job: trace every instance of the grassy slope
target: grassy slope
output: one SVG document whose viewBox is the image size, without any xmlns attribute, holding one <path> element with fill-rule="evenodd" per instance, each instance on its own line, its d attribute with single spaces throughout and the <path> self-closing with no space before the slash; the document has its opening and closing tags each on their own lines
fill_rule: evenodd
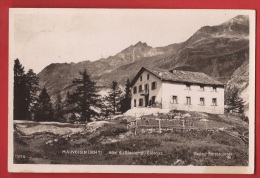
<svg viewBox="0 0 260 178">
<path fill-rule="evenodd" d="M 110 124 L 100 128 L 95 132 L 91 133 L 80 133 L 72 135 L 68 140 L 61 139 L 53 145 L 44 144 L 49 140 L 57 138 L 57 135 L 47 134 L 34 135 L 32 138 L 20 138 L 15 133 L 14 148 L 15 154 L 27 155 L 25 159 L 14 159 L 15 163 L 34 163 L 73 164 L 89 164 L 98 165 L 102 164 L 117 165 L 194 165 L 198 166 L 207 165 L 217 165 L 222 166 L 227 165 L 246 166 L 248 159 L 248 146 L 240 140 L 220 132 L 198 131 L 190 131 L 185 132 L 179 131 L 147 134 L 139 134 L 136 136 L 131 132 L 126 129 L 126 122 L 120 121 Z M 224 118 L 217 115 L 210 115 L 209 118 L 220 125 L 226 124 L 235 126 L 234 131 L 239 133 L 242 129 L 244 131 L 248 130 L 247 125 L 234 117 Z M 102 155 L 94 155 L 62 154 L 62 150 L 98 150 L 102 151 Z M 110 151 L 127 151 L 131 152 L 148 151 L 160 152 L 163 155 L 150 154 L 152 155 L 121 155 L 117 154 L 113 155 L 107 153 Z M 198 153 L 208 154 L 208 152 L 215 153 L 221 153 L 221 156 L 208 156 L 194 155 Z M 107 139 L 119 141 L 114 143 L 110 142 L 104 143 Z M 119 139 L 120 135 L 127 135 L 124 139 Z M 231 157 L 227 157 L 224 153 L 232 153 Z"/>
</svg>

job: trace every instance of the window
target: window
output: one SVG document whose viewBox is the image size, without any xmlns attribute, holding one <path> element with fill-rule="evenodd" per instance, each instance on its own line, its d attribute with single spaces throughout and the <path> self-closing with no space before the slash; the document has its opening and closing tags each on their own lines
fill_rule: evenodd
<svg viewBox="0 0 260 178">
<path fill-rule="evenodd" d="M 137 87 L 134 87 L 133 90 L 133 94 L 137 93 Z"/>
<path fill-rule="evenodd" d="M 147 80 L 149 80 L 149 74 L 147 74 Z"/>
<path fill-rule="evenodd" d="M 139 100 L 139 106 L 143 106 L 143 99 L 141 97 Z"/>
<path fill-rule="evenodd" d="M 139 85 L 139 94 L 142 90 L 142 85 Z"/>
<path fill-rule="evenodd" d="M 186 90 L 190 90 L 190 84 L 186 84 Z"/>
<path fill-rule="evenodd" d="M 146 91 L 149 90 L 149 84 L 145 84 L 145 89 Z"/>
<path fill-rule="evenodd" d="M 191 105 L 191 97 L 186 97 L 186 104 Z"/>
<path fill-rule="evenodd" d="M 213 92 L 217 92 L 217 87 L 213 86 L 213 88 L 212 86 Z"/>
<path fill-rule="evenodd" d="M 200 91 L 204 91 L 204 86 L 200 86 Z"/>
<path fill-rule="evenodd" d="M 142 81 L 142 76 L 140 76 L 140 81 Z"/>
<path fill-rule="evenodd" d="M 177 101 L 177 96 L 172 96 L 171 101 L 171 103 L 175 104 L 179 103 Z"/>
<path fill-rule="evenodd" d="M 212 104 L 213 106 L 217 106 L 217 98 L 212 98 Z"/>
<path fill-rule="evenodd" d="M 156 82 L 152 82 L 152 90 L 156 89 L 157 85 L 157 83 Z"/>
<path fill-rule="evenodd" d="M 134 107 L 136 107 L 136 99 L 134 99 Z"/>
<path fill-rule="evenodd" d="M 205 99 L 204 98 L 200 98 L 200 105 L 205 105 Z"/>
</svg>

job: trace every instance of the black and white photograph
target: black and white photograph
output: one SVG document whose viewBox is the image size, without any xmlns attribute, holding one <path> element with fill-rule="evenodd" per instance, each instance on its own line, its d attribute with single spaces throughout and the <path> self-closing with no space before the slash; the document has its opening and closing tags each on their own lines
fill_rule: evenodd
<svg viewBox="0 0 260 178">
<path fill-rule="evenodd" d="M 255 10 L 151 9 L 100 9 L 88 8 L 72 9 L 10 8 L 9 13 L 9 88 L 8 98 L 9 102 L 8 123 L 8 168 L 10 172 L 65 172 L 122 173 L 215 173 L 254 174 L 255 141 Z"/>
</svg>

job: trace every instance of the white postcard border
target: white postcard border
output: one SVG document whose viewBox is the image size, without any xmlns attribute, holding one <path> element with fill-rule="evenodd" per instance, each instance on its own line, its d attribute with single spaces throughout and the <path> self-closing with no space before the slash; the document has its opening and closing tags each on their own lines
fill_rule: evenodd
<svg viewBox="0 0 260 178">
<path fill-rule="evenodd" d="M 47 173 L 51 172 L 56 173 L 185 173 L 190 174 L 195 173 L 234 174 L 254 174 L 255 150 L 255 59 L 255 35 L 256 31 L 255 20 L 256 22 L 255 14 L 255 10 L 247 10 L 237 9 L 237 10 L 249 15 L 250 29 L 249 36 L 250 40 L 249 51 L 249 74 L 250 78 L 249 83 L 249 118 L 251 118 L 249 121 L 249 166 L 164 166 L 120 165 L 67 165 L 61 164 L 57 165 L 53 164 L 52 165 L 42 164 L 13 164 L 13 147 L 14 149 L 13 140 L 13 70 L 13 50 L 12 46 L 14 45 L 14 15 L 16 14 L 23 13 L 36 14 L 40 12 L 47 13 L 50 11 L 57 13 L 63 12 L 66 13 L 73 13 L 79 9 L 63 9 L 54 8 L 50 9 L 28 8 L 11 8 L 9 12 L 9 71 L 8 108 L 8 172 L 14 172 Z M 138 9 L 141 10 L 158 10 L 162 11 L 175 10 L 179 10 L 177 9 Z M 187 11 L 206 11 L 208 10 L 196 9 L 181 9 Z M 230 11 L 227 9 L 216 9 L 216 11 Z M 119 9 L 110 9 L 114 11 Z M 103 9 L 95 9 L 99 11 Z M 126 11 L 130 9 L 122 9 Z"/>
</svg>

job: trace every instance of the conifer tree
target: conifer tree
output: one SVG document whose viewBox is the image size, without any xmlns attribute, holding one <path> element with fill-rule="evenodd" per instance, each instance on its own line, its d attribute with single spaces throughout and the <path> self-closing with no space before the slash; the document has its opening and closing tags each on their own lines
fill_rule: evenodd
<svg viewBox="0 0 260 178">
<path fill-rule="evenodd" d="M 100 114 L 96 111 L 99 110 L 100 104 L 100 97 L 97 92 L 98 92 L 98 87 L 96 86 L 96 82 L 91 80 L 90 75 L 88 74 L 86 68 L 83 72 L 79 72 L 79 78 L 76 78 L 72 81 L 75 86 L 76 84 L 76 89 L 74 93 L 70 94 L 71 93 L 67 93 L 67 96 L 68 100 L 67 101 L 69 105 L 70 103 L 69 111 L 73 113 L 77 113 L 80 114 L 81 120 L 82 121 L 86 121 L 90 122 L 92 117 L 98 116 Z"/>
<path fill-rule="evenodd" d="M 34 106 L 37 99 L 38 83 L 38 79 L 36 75 L 31 68 L 25 75 L 24 69 L 19 60 L 20 59 L 16 59 L 14 65 L 14 119 L 25 120 L 31 120 L 32 118 L 32 114 L 34 111 Z"/>
<path fill-rule="evenodd" d="M 64 112 L 63 114 L 63 105 L 62 100 L 61 93 L 59 92 L 56 97 L 55 112 L 55 120 L 59 121 L 63 121 L 64 117 L 63 116 Z"/>
<path fill-rule="evenodd" d="M 131 109 L 131 90 L 130 81 L 128 77 L 125 87 L 125 93 L 123 99 L 121 101 L 121 108 L 122 112 L 126 112 L 127 110 Z"/>
<path fill-rule="evenodd" d="M 13 116 L 15 120 L 25 120 L 27 119 L 26 114 L 27 116 L 26 99 L 26 77 L 24 72 L 24 68 L 20 62 L 17 58 L 14 62 L 14 96 L 13 101 L 14 105 L 13 112 Z"/>
<path fill-rule="evenodd" d="M 233 113 L 238 113 L 243 114 L 244 112 L 244 106 L 245 102 L 243 100 L 239 95 L 239 91 L 237 87 L 233 87 L 235 88 L 229 89 L 227 90 L 225 94 L 225 103 L 227 106 L 226 111 L 229 112 L 231 111 Z"/>
<path fill-rule="evenodd" d="M 37 99 L 37 91 L 40 89 L 38 88 L 39 82 L 38 77 L 36 75 L 33 71 L 34 70 L 30 69 L 29 70 L 26 74 L 26 97 L 26 103 L 27 119 L 30 120 L 32 119 L 32 112 L 33 114 L 35 107 L 34 109 Z"/>
<path fill-rule="evenodd" d="M 53 114 L 52 105 L 50 97 L 47 92 L 46 88 L 44 87 L 39 96 L 38 100 L 36 104 L 35 115 L 35 120 L 38 121 L 52 121 L 53 119 Z"/>
<path fill-rule="evenodd" d="M 107 101 L 107 96 L 105 96 L 101 98 L 101 116 L 106 117 L 104 118 L 108 118 L 110 115 L 114 113 L 113 108 L 112 106 L 111 108 L 111 104 Z"/>
<path fill-rule="evenodd" d="M 108 93 L 108 97 L 107 95 L 106 100 L 108 104 L 108 106 L 111 110 L 114 115 L 119 107 L 120 109 L 120 102 L 122 98 L 121 93 L 122 95 L 122 92 L 119 86 L 117 81 L 112 81 L 112 83 L 110 87 L 110 91 Z"/>
</svg>

